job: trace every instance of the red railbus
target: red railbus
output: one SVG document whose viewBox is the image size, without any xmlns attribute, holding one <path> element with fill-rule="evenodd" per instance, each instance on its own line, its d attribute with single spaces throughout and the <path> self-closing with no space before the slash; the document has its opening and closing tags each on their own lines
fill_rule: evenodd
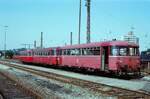
<svg viewBox="0 0 150 99">
<path fill-rule="evenodd" d="M 62 60 L 61 65 L 63 66 L 67 66 L 71 67 L 74 66 L 80 68 L 84 68 L 94 70 L 112 72 L 119 73 L 119 74 L 131 72 L 134 73 L 141 72 L 139 71 L 140 67 L 140 63 L 139 50 L 139 46 L 135 44 L 131 43 L 133 44 L 123 41 L 111 41 L 107 42 L 101 42 L 86 44 L 77 45 L 67 46 L 61 48 L 62 52 L 61 59 Z"/>
<path fill-rule="evenodd" d="M 74 67 L 80 69 L 84 69 L 98 71 L 113 72 L 118 74 L 129 73 L 140 73 L 140 64 L 139 47 L 137 44 L 125 42 L 126 41 L 109 41 L 105 42 L 100 42 L 85 44 L 75 45 L 71 45 L 59 47 L 52 48 L 34 49 L 26 51 L 20 52 L 20 56 L 14 56 L 18 59 L 24 62 L 31 63 L 35 63 L 51 65 L 59 66 L 64 67 Z"/>
</svg>

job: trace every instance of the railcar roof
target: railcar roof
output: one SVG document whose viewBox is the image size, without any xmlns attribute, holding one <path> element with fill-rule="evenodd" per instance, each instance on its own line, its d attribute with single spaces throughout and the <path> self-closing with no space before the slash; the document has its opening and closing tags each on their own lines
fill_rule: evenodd
<svg viewBox="0 0 150 99">
<path fill-rule="evenodd" d="M 20 51 L 21 53 L 32 52 L 32 50 L 23 50 L 25 51 Z"/>
<path fill-rule="evenodd" d="M 33 49 L 21 51 L 21 53 L 32 52 L 47 51 L 49 51 L 57 48 L 59 47 L 48 47 L 50 48 L 45 48 Z"/>
<path fill-rule="evenodd" d="M 31 50 L 36 52 L 37 51 L 47 51 L 52 50 L 57 47 L 50 47 L 48 48 L 43 48 L 37 49 L 33 49 Z"/>
<path fill-rule="evenodd" d="M 129 43 L 126 41 L 107 41 L 103 42 L 96 42 L 87 44 L 83 44 L 77 45 L 79 44 L 75 45 L 68 45 L 60 48 L 63 49 L 67 49 L 80 48 L 94 47 L 105 46 L 129 46 L 138 47 L 138 45 L 134 43 Z"/>
</svg>

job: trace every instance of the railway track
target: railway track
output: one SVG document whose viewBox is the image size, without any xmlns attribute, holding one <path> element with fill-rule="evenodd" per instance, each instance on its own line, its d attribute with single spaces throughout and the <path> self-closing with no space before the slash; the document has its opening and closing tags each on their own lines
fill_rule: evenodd
<svg viewBox="0 0 150 99">
<path fill-rule="evenodd" d="M 40 76 L 45 77 L 49 79 L 52 79 L 62 82 L 75 85 L 79 86 L 83 88 L 85 88 L 89 90 L 97 93 L 101 93 L 105 95 L 114 96 L 118 97 L 118 99 L 150 99 L 150 93 L 147 92 L 137 91 L 130 90 L 116 87 L 103 84 L 95 83 L 90 81 L 80 80 L 82 79 L 73 78 L 65 76 L 52 73 L 48 72 L 45 72 L 40 70 L 32 69 L 28 67 L 24 67 L 19 65 L 6 63 L 2 62 L 0 62 L 0 63 L 17 69 L 29 72 Z"/>
<path fill-rule="evenodd" d="M 150 69 L 145 70 L 147 69 L 141 71 L 144 76 L 149 76 L 150 74 Z"/>
<path fill-rule="evenodd" d="M 19 82 L 16 82 L 16 80 L 9 77 L 1 72 L 0 73 L 0 99 L 42 99 L 42 96 L 41 98 L 38 94 L 34 93 L 31 89 L 28 89 L 20 84 Z"/>
</svg>

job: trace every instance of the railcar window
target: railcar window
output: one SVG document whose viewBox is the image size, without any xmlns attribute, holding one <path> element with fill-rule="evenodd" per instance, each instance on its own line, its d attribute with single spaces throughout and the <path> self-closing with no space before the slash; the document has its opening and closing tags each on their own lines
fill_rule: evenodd
<svg viewBox="0 0 150 99">
<path fill-rule="evenodd" d="M 117 46 L 119 47 L 114 46 L 112 47 L 111 48 L 111 55 L 116 56 L 125 56 L 129 55 L 130 56 L 135 56 L 139 55 L 139 52 L 138 48 L 133 47 L 127 48 L 129 47 L 121 47 Z"/>
<path fill-rule="evenodd" d="M 137 48 L 129 48 L 129 55 L 131 56 L 135 56 L 139 55 L 139 49 Z"/>
<path fill-rule="evenodd" d="M 116 56 L 120 55 L 119 54 L 119 48 L 117 47 L 111 47 L 111 55 Z"/>
<path fill-rule="evenodd" d="M 93 54 L 96 55 L 100 55 L 100 47 L 95 47 L 94 50 Z"/>
<path fill-rule="evenodd" d="M 70 51 L 71 52 L 69 48 L 67 51 L 67 55 L 70 55 Z"/>
<path fill-rule="evenodd" d="M 70 51 L 70 55 L 75 55 L 75 49 L 71 49 Z"/>
<path fill-rule="evenodd" d="M 79 51 L 78 55 L 79 55 L 83 54 L 81 53 L 81 49 L 78 49 L 78 53 Z"/>
<path fill-rule="evenodd" d="M 87 51 L 87 55 L 93 55 L 93 51 L 92 48 L 88 48 Z"/>
<path fill-rule="evenodd" d="M 65 50 L 63 50 L 63 55 L 65 55 Z"/>
<path fill-rule="evenodd" d="M 50 51 L 49 50 L 48 55 L 50 55 Z"/>
<path fill-rule="evenodd" d="M 111 55 L 116 56 L 127 56 L 128 54 L 128 48 L 126 47 L 118 47 L 114 46 L 112 47 L 111 48 Z"/>
<path fill-rule="evenodd" d="M 58 55 L 62 55 L 62 50 L 59 50 L 58 53 Z"/>
<path fill-rule="evenodd" d="M 129 48 L 129 54 L 130 56 L 134 56 L 134 48 Z"/>
<path fill-rule="evenodd" d="M 65 50 L 63 50 L 63 55 L 67 55 L 67 51 Z"/>
<path fill-rule="evenodd" d="M 138 57 L 139 53 L 139 48 L 135 48 L 136 50 L 136 54 Z"/>
<path fill-rule="evenodd" d="M 80 55 L 79 49 L 75 49 L 75 55 Z"/>
<path fill-rule="evenodd" d="M 63 50 L 62 53 L 64 55 L 100 55 L 100 47 L 93 47 L 91 48 L 83 48 L 75 49 L 71 49 Z"/>
<path fill-rule="evenodd" d="M 127 56 L 127 48 L 120 48 L 120 53 L 119 51 L 120 56 Z"/>
<path fill-rule="evenodd" d="M 46 54 L 44 51 L 42 55 L 45 56 Z"/>
<path fill-rule="evenodd" d="M 54 55 L 54 50 L 51 50 L 51 55 Z"/>
<path fill-rule="evenodd" d="M 87 51 L 86 48 L 83 48 L 82 51 L 82 55 L 87 55 Z"/>
<path fill-rule="evenodd" d="M 53 50 L 54 54 L 52 55 L 56 55 L 56 49 Z"/>
</svg>

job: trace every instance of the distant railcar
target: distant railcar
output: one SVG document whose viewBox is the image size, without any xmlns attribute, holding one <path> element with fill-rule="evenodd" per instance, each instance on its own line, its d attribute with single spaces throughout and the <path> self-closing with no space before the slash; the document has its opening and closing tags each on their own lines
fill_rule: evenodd
<svg viewBox="0 0 150 99">
<path fill-rule="evenodd" d="M 148 51 L 142 51 L 140 56 L 141 60 L 141 64 L 143 68 L 148 68 L 146 67 L 150 64 L 147 63 L 150 63 L 150 49 L 146 50 Z"/>
<path fill-rule="evenodd" d="M 57 59 L 58 55 L 57 55 L 59 50 L 58 49 L 60 48 L 45 48 L 41 49 L 35 49 L 23 51 L 21 51 L 19 55 L 13 57 L 15 57 L 15 58 L 20 60 L 21 61 L 25 63 L 34 63 L 38 64 L 53 65 L 58 65 L 58 63 Z"/>
<path fill-rule="evenodd" d="M 139 73 L 140 71 L 140 61 L 139 50 L 139 46 L 133 43 L 129 43 L 124 41 L 110 41 L 106 42 L 101 42 L 85 44 L 75 45 L 64 46 L 62 47 L 51 48 L 35 49 L 23 52 L 21 52 L 19 58 L 18 59 L 24 62 L 31 63 L 35 63 L 53 65 L 65 67 L 74 67 L 80 69 L 84 68 L 85 69 L 89 70 L 100 71 L 113 72 L 118 74 L 127 73 Z"/>
</svg>

